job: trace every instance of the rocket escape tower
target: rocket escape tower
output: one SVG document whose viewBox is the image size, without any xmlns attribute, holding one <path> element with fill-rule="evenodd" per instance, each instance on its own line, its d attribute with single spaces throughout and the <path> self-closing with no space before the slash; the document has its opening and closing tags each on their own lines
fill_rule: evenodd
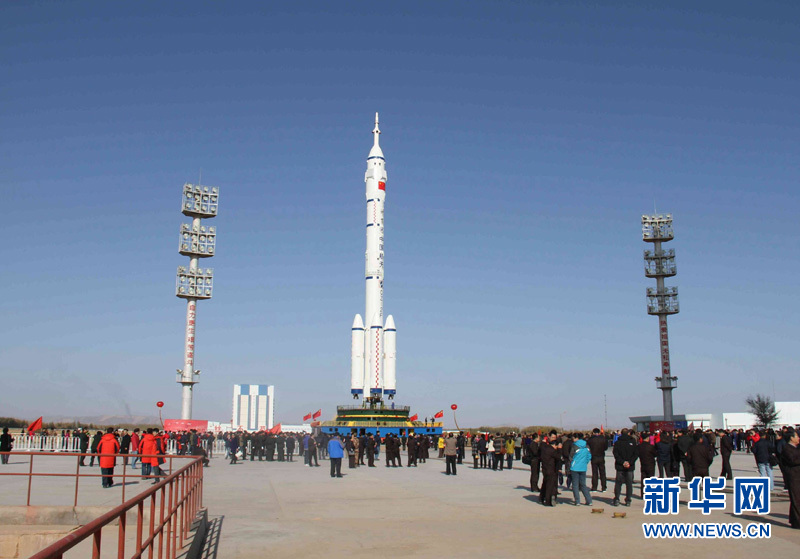
<svg viewBox="0 0 800 559">
<path fill-rule="evenodd" d="M 667 320 L 667 316 L 677 314 L 679 310 L 678 291 L 677 287 L 665 287 L 664 280 L 677 274 L 674 249 L 663 250 L 662 244 L 674 238 L 671 214 L 659 214 L 655 215 L 643 215 L 641 219 L 643 241 L 653 244 L 653 250 L 644 250 L 644 270 L 646 278 L 656 278 L 656 288 L 647 288 L 647 314 L 658 316 L 661 362 L 661 375 L 655 378 L 659 390 L 662 390 L 663 406 L 663 421 L 668 422 L 673 421 L 673 411 L 672 392 L 677 386 L 677 377 L 671 375 Z"/>
</svg>

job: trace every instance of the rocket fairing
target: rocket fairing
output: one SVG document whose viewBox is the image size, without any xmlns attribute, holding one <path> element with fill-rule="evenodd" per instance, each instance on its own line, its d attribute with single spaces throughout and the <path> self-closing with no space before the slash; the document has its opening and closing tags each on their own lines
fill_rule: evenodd
<svg viewBox="0 0 800 559">
<path fill-rule="evenodd" d="M 365 311 L 364 319 L 370 321 L 365 324 L 361 322 L 361 318 L 357 315 L 353 325 L 351 355 L 351 392 L 356 399 L 361 395 L 380 399 L 385 392 L 392 399 L 395 392 L 396 370 L 395 366 L 396 330 L 392 319 L 390 334 L 391 359 L 389 385 L 385 382 L 387 354 L 383 319 L 384 239 L 384 206 L 387 179 L 384 156 L 379 144 L 380 128 L 376 112 L 373 134 L 374 143 L 367 159 L 367 169 L 365 174 L 367 219 L 366 224 L 365 285 Z M 357 343 L 358 327 L 363 330 L 361 345 Z M 390 328 L 388 319 L 385 328 Z M 360 379 L 358 373 L 359 369 L 361 373 Z"/>
</svg>

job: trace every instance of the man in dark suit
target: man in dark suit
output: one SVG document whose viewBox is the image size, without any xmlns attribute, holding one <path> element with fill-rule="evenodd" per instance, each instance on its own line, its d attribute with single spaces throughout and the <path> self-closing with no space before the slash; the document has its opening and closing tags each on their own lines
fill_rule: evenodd
<svg viewBox="0 0 800 559">
<path fill-rule="evenodd" d="M 694 477 L 705 477 L 709 476 L 709 467 L 713 460 L 713 450 L 707 442 L 703 434 L 698 432 L 693 436 L 694 444 L 689 449 L 687 455 L 688 460 L 691 466 L 691 471 Z"/>
<path fill-rule="evenodd" d="M 612 506 L 618 506 L 623 483 L 626 487 L 626 495 L 625 506 L 630 506 L 633 492 L 633 476 L 635 469 L 635 463 L 638 458 L 638 450 L 636 441 L 629 433 L 628 429 L 622 429 L 621 434 L 615 443 L 613 449 L 613 453 L 615 460 L 616 478 Z"/>
<path fill-rule="evenodd" d="M 638 455 L 640 463 L 642 497 L 643 499 L 644 481 L 646 479 L 655 476 L 655 472 L 657 451 L 655 446 L 649 443 L 649 433 L 645 432 L 642 435 L 642 441 L 638 446 Z"/>
<path fill-rule="evenodd" d="M 541 437 L 538 433 L 533 435 L 532 440 L 528 446 L 527 451 L 531 459 L 530 487 L 532 492 L 540 491 L 539 483 L 540 467 L 540 455 Z"/>
<path fill-rule="evenodd" d="M 723 476 L 729 480 L 733 479 L 732 469 L 730 462 L 730 458 L 734 448 L 732 439 L 728 433 L 721 430 L 718 434 L 720 438 L 720 453 L 722 457 L 722 468 L 720 476 Z"/>
<path fill-rule="evenodd" d="M 375 467 L 374 463 L 375 451 L 375 439 L 373 435 L 369 434 L 367 438 L 366 443 L 365 453 L 367 457 L 368 463 L 368 467 Z"/>
<path fill-rule="evenodd" d="M 413 433 L 409 433 L 407 440 L 407 454 L 408 458 L 407 462 L 407 466 L 411 468 L 412 464 L 415 468 L 417 465 L 417 460 L 418 442 L 416 438 Z"/>
<path fill-rule="evenodd" d="M 560 453 L 560 438 L 554 437 L 550 443 L 541 443 L 539 452 L 543 476 L 539 499 L 540 504 L 547 506 L 555 506 L 557 499 L 557 487 L 558 457 Z"/>
<path fill-rule="evenodd" d="M 607 479 L 605 465 L 605 452 L 608 448 L 608 440 L 600 431 L 600 429 L 595 428 L 591 437 L 587 440 L 587 444 L 592 456 L 591 460 L 592 478 L 591 491 L 597 491 L 599 484 L 603 493 L 607 488 Z"/>
</svg>

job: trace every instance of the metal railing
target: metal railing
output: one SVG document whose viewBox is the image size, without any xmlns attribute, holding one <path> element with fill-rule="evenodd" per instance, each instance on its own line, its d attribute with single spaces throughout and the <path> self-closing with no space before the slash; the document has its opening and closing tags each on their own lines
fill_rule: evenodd
<svg viewBox="0 0 800 559">
<path fill-rule="evenodd" d="M 157 549 L 158 559 L 175 559 L 188 537 L 193 523 L 202 506 L 203 490 L 203 466 L 201 457 L 193 460 L 154 486 L 83 526 L 34 555 L 29 559 L 61 559 L 66 552 L 88 538 L 92 538 L 92 559 L 99 559 L 101 553 L 102 529 L 116 521 L 119 527 L 117 546 L 117 559 L 124 559 L 125 555 L 128 511 L 136 509 L 135 552 L 130 559 L 138 559 L 147 554 L 148 559 L 153 559 Z M 145 506 L 149 509 L 148 527 L 145 527 Z"/>
<path fill-rule="evenodd" d="M 14 451 L 0 453 L 2 455 L 28 457 L 28 472 L 12 472 L 0 471 L 0 478 L 6 476 L 27 477 L 27 489 L 26 506 L 31 506 L 31 495 L 33 484 L 33 479 L 37 477 L 49 477 L 74 478 L 74 492 L 73 507 L 78 506 L 78 497 L 81 478 L 99 478 L 104 477 L 102 473 L 87 473 L 81 470 L 84 466 L 81 459 L 90 458 L 98 459 L 102 456 L 112 456 L 122 460 L 122 469 L 121 500 L 125 501 L 127 481 L 133 479 L 144 479 L 151 480 L 167 476 L 173 471 L 173 460 L 186 460 L 199 461 L 202 467 L 203 457 L 188 455 L 183 456 L 167 455 L 157 455 L 119 454 L 109 455 L 73 453 L 44 454 L 40 452 L 25 452 Z M 62 458 L 75 457 L 75 473 L 58 473 L 34 472 L 34 460 L 35 456 L 40 460 L 55 457 Z M 162 459 L 168 466 L 167 471 L 162 474 L 157 475 L 153 473 L 149 475 L 134 474 L 128 465 L 128 459 L 157 458 Z M 119 476 L 116 471 L 112 476 Z"/>
<path fill-rule="evenodd" d="M 76 453 L 80 452 L 80 439 L 77 437 L 63 437 L 59 435 L 37 435 L 29 436 L 25 434 L 12 434 L 14 439 L 13 444 L 16 451 L 42 452 L 65 453 Z M 215 439 L 211 445 L 207 440 L 199 441 L 201 445 L 207 452 L 215 454 L 225 452 L 225 441 L 221 439 Z M 177 454 L 178 450 L 177 440 L 171 439 L 167 440 L 167 454 Z"/>
</svg>

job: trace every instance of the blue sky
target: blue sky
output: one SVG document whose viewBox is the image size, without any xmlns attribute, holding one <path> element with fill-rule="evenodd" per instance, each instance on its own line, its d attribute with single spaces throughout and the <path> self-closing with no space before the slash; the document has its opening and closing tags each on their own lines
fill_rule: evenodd
<svg viewBox="0 0 800 559">
<path fill-rule="evenodd" d="M 655 283 L 643 276 L 640 216 L 654 209 L 674 214 L 678 275 L 682 313 L 669 320 L 677 412 L 740 411 L 746 395 L 760 390 L 783 400 L 800 400 L 797 386 L 799 166 L 800 10 L 794 2 L 565 3 L 561 2 L 79 3 L 4 3 L 0 11 L 0 185 L 4 203 L 0 312 L 0 415 L 155 413 L 154 401 L 165 400 L 167 416 L 179 416 L 180 394 L 174 371 L 181 366 L 186 304 L 174 297 L 174 269 L 188 260 L 177 253 L 181 186 L 198 178 L 221 189 L 214 299 L 198 304 L 197 365 L 203 372 L 195 393 L 195 418 L 229 419 L 232 384 L 245 381 L 277 385 L 277 420 L 292 424 L 320 406 L 328 418 L 349 398 L 349 335 L 354 313 L 364 313 L 364 172 L 374 111 L 381 111 L 382 145 L 387 158 L 385 310 L 398 324 L 398 402 L 410 404 L 421 417 L 458 402 L 461 425 L 559 423 L 584 427 L 603 422 L 603 394 L 608 394 L 608 423 L 621 426 L 631 414 L 659 413 L 657 320 L 646 314 L 644 291 Z"/>
</svg>

